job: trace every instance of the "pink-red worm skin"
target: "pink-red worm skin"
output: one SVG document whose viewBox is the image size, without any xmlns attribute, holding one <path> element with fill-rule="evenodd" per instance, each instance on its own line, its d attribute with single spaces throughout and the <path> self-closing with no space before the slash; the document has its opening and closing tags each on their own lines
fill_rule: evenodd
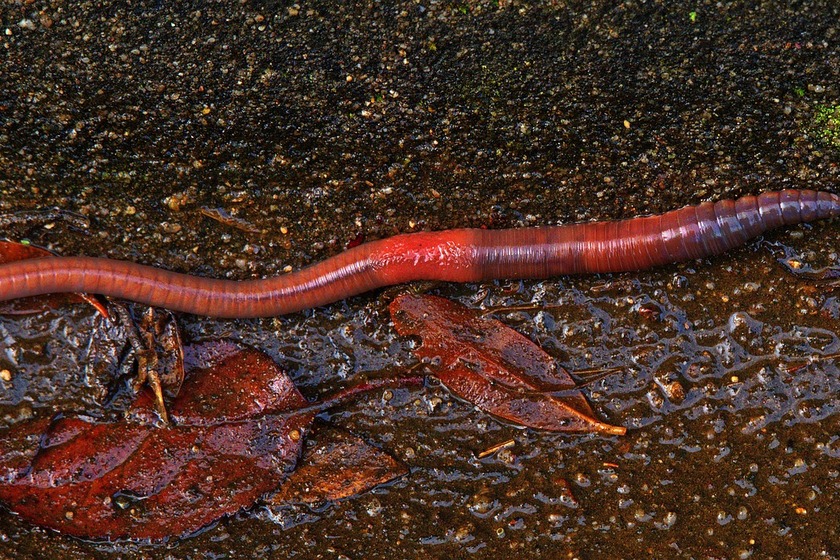
<svg viewBox="0 0 840 560">
<path fill-rule="evenodd" d="M 88 257 L 57 257 L 26 260 L 0 265 L 0 301 L 51 293 L 74 292 L 94 293 L 198 315 L 232 318 L 277 316 L 323 305 L 384 286 L 420 280 L 470 282 L 506 278 L 543 278 L 571 274 L 631 271 L 715 255 L 742 244 L 772 228 L 838 216 L 840 212 L 840 196 L 811 190 L 785 190 L 712 203 L 707 202 L 658 215 L 616 221 L 500 230 L 464 229 L 406 234 L 362 244 L 296 272 L 268 279 L 233 281 L 197 277 L 125 261 Z"/>
</svg>

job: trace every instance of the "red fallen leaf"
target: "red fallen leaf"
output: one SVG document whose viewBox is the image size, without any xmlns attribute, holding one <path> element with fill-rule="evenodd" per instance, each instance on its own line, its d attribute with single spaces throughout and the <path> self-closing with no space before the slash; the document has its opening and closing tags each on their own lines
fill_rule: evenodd
<svg viewBox="0 0 840 560">
<path fill-rule="evenodd" d="M 180 425 L 206 425 L 236 422 L 268 414 L 303 408 L 310 405 L 298 391 L 283 370 L 268 356 L 257 350 L 239 345 L 230 341 L 221 340 L 188 345 L 183 348 L 184 367 L 188 377 L 188 385 L 171 404 L 169 411 L 172 421 Z M 129 412 L 136 418 L 154 422 L 153 416 L 143 416 L 150 413 L 153 407 L 153 397 L 150 392 L 142 392 Z"/>
<path fill-rule="evenodd" d="M 156 540 L 193 533 L 219 518 L 250 506 L 261 496 L 277 488 L 295 466 L 301 451 L 304 434 L 319 409 L 306 401 L 275 363 L 259 352 L 226 343 L 209 343 L 187 348 L 188 376 L 181 396 L 175 400 L 172 413 L 178 424 L 161 428 L 138 422 L 101 423 L 78 417 L 43 420 L 16 425 L 0 438 L 0 498 L 15 512 L 31 522 L 75 536 L 100 539 L 130 538 Z M 152 413 L 141 410 L 153 401 L 146 391 L 134 408 L 137 418 Z"/>
<path fill-rule="evenodd" d="M 420 336 L 423 344 L 414 351 L 453 393 L 489 413 L 523 426 L 552 431 L 597 432 L 624 435 L 626 428 L 606 424 L 596 419 L 592 410 L 573 380 L 564 369 L 556 365 L 553 359 L 527 338 L 499 322 L 454 302 L 434 296 L 402 295 L 390 304 L 391 317 L 399 334 Z"/>
<path fill-rule="evenodd" d="M 291 503 L 313 504 L 323 501 L 335 501 L 364 492 L 409 473 L 406 465 L 384 452 L 375 448 L 349 432 L 328 426 L 318 427 L 316 441 L 308 440 L 299 466 L 270 500 L 270 504 L 279 505 Z"/>
<path fill-rule="evenodd" d="M 0 441 L 0 484 L 8 484 L 26 473 L 34 458 L 42 435 L 50 423 L 50 419 L 41 419 L 16 425 L 5 434 L 5 438 Z"/>
<path fill-rule="evenodd" d="M 86 302 L 94 307 L 104 317 L 109 317 L 108 311 L 103 302 L 95 296 L 86 294 L 52 294 L 52 295 L 32 297 L 0 302 L 0 315 L 26 315 L 40 312 L 46 309 L 55 308 L 67 303 Z M 56 256 L 53 252 L 34 246 L 0 239 L 0 264 L 33 258 L 40 258 Z"/>
</svg>

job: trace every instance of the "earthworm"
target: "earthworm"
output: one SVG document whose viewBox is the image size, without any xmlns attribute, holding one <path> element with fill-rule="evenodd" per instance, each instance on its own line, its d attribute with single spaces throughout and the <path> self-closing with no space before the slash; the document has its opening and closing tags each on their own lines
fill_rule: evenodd
<svg viewBox="0 0 840 560">
<path fill-rule="evenodd" d="M 811 190 L 785 190 L 712 203 L 708 202 L 653 216 L 614 221 L 496 230 L 462 229 L 404 234 L 362 244 L 296 272 L 266 279 L 234 281 L 198 277 L 129 262 L 91 257 L 58 257 L 31 259 L 0 265 L 0 301 L 58 292 L 94 293 L 198 315 L 232 318 L 277 316 L 323 305 L 384 286 L 419 280 L 469 282 L 506 278 L 543 278 L 571 274 L 632 271 L 715 255 L 742 244 L 772 228 L 840 215 L 840 196 Z"/>
</svg>

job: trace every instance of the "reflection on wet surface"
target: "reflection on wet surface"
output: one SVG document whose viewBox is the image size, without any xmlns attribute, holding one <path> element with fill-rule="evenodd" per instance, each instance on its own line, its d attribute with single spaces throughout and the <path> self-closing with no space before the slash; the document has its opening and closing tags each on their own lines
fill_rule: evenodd
<svg viewBox="0 0 840 560">
<path fill-rule="evenodd" d="M 761 243 L 729 256 L 637 274 L 462 286 L 438 285 L 433 291 L 472 307 L 490 309 L 495 317 L 533 339 L 571 371 L 618 366 L 622 370 L 585 387 L 595 410 L 608 421 L 630 428 L 627 437 L 562 436 L 512 428 L 460 402 L 434 381 L 422 389 L 396 389 L 377 394 L 323 416 L 404 460 L 411 468 L 410 475 L 389 486 L 336 504 L 260 507 L 253 513 L 221 524 L 182 546 L 247 539 L 274 534 L 263 547 L 293 553 L 312 543 L 327 551 L 331 539 L 340 538 L 346 548 L 384 550 L 382 538 L 409 557 L 418 550 L 447 554 L 513 549 L 592 551 L 595 542 L 605 554 L 622 541 L 661 531 L 659 553 L 675 548 L 690 533 L 719 554 L 734 542 L 743 555 L 759 549 L 750 529 L 762 535 L 761 551 L 781 551 L 787 539 L 801 537 L 804 525 L 831 523 L 838 486 L 838 368 L 832 356 L 840 351 L 837 298 L 818 285 L 791 275 L 778 261 L 780 246 Z M 187 339 L 232 337 L 265 350 L 287 369 L 308 397 L 326 393 L 350 379 L 381 376 L 412 367 L 411 340 L 397 337 L 389 321 L 386 297 L 373 294 L 302 314 L 260 321 L 223 322 L 182 317 Z M 87 308 L 78 306 L 55 312 L 0 321 L 3 343 L 0 368 L 12 372 L 2 399 L 5 423 L 62 409 L 97 408 L 105 379 L 121 349 L 120 335 Z M 829 240 L 836 224 L 828 224 L 807 241 L 792 233 L 780 234 L 788 251 L 815 266 L 836 264 Z M 831 550 L 836 534 L 807 532 L 809 546 Z M 478 453 L 510 438 L 515 443 L 478 460 Z M 30 529 L 11 517 L 10 535 Z"/>
<path fill-rule="evenodd" d="M 108 1 L 2 3 L 0 118 L 0 213 L 59 206 L 91 219 L 85 232 L 62 225 L 13 231 L 61 253 L 116 257 L 224 279 L 266 276 L 321 260 L 356 239 L 456 227 L 517 227 L 636 216 L 783 187 L 837 190 L 840 159 L 819 118 L 836 108 L 840 56 L 836 44 L 837 16 L 825 1 L 705 3 L 694 8 L 679 2 L 477 2 L 318 3 L 135 3 L 129 11 Z M 781 231 L 720 258 L 640 274 L 433 288 L 435 293 L 475 307 L 536 305 L 539 310 L 499 312 L 495 316 L 530 337 L 571 370 L 619 366 L 623 371 L 585 387 L 594 409 L 604 420 L 631 428 L 625 438 L 544 434 L 511 428 L 457 401 L 438 385 L 375 395 L 324 416 L 407 462 L 410 475 L 370 494 L 312 509 L 260 509 L 231 519 L 184 543 L 149 549 L 128 543 L 91 545 L 33 528 L 2 511 L 0 556 L 16 558 L 145 557 L 453 558 L 788 557 L 830 557 L 840 550 L 838 371 L 834 360 L 803 361 L 837 352 L 838 299 L 815 283 L 795 278 L 774 259 L 794 256 L 814 268 L 837 264 L 837 222 Z M 181 317 L 187 339 L 231 337 L 263 349 L 289 372 L 307 397 L 326 394 L 346 380 L 411 367 L 410 340 L 396 339 L 388 317 L 386 291 L 279 319 L 230 322 Z M 83 305 L 30 318 L 0 319 L 0 412 L 4 423 L 66 409 L 102 415 L 103 387 L 114 372 L 124 341 Z M 202 215 L 201 208 L 223 209 L 259 236 Z M 514 444 L 479 460 L 476 454 L 513 439 Z"/>
</svg>

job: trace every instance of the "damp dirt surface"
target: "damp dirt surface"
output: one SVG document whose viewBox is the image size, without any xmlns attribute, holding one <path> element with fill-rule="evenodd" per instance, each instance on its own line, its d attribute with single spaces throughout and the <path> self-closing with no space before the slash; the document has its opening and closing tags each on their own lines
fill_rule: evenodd
<svg viewBox="0 0 840 560">
<path fill-rule="evenodd" d="M 90 218 L 88 229 L 58 220 L 38 226 L 10 226 L 2 234 L 61 252 L 121 258 L 207 276 L 240 279 L 282 274 L 336 253 L 352 243 L 400 233 L 458 227 L 513 227 L 630 217 L 778 188 L 840 189 L 840 8 L 834 0 L 793 2 L 434 2 L 55 2 L 27 0 L 0 5 L 0 213 L 62 207 Z M 840 301 L 830 287 L 788 271 L 840 266 L 838 221 L 779 230 L 721 257 L 632 274 L 416 287 L 475 307 L 497 309 L 494 316 L 533 339 L 571 371 L 618 366 L 621 371 L 584 387 L 600 418 L 629 428 L 626 437 L 551 434 L 513 428 L 459 401 L 438 384 L 371 395 L 321 416 L 408 463 L 410 475 L 356 498 L 304 508 L 258 506 L 181 541 L 159 544 L 85 542 L 36 528 L 0 510 L 0 558 L 343 558 L 840 558 L 840 373 L 833 357 L 840 351 Z M 276 319 L 229 321 L 179 316 L 186 339 L 229 337 L 263 349 L 291 374 L 303 393 L 313 399 L 349 382 L 403 371 L 415 364 L 410 341 L 397 337 L 386 311 L 394 290 L 385 290 Z M 29 317 L 0 319 L 0 420 L 3 426 L 65 410 L 111 415 L 102 402 L 124 343 L 122 334 L 82 304 Z M 477 453 L 512 438 L 514 445 L 480 460 Z"/>
</svg>

